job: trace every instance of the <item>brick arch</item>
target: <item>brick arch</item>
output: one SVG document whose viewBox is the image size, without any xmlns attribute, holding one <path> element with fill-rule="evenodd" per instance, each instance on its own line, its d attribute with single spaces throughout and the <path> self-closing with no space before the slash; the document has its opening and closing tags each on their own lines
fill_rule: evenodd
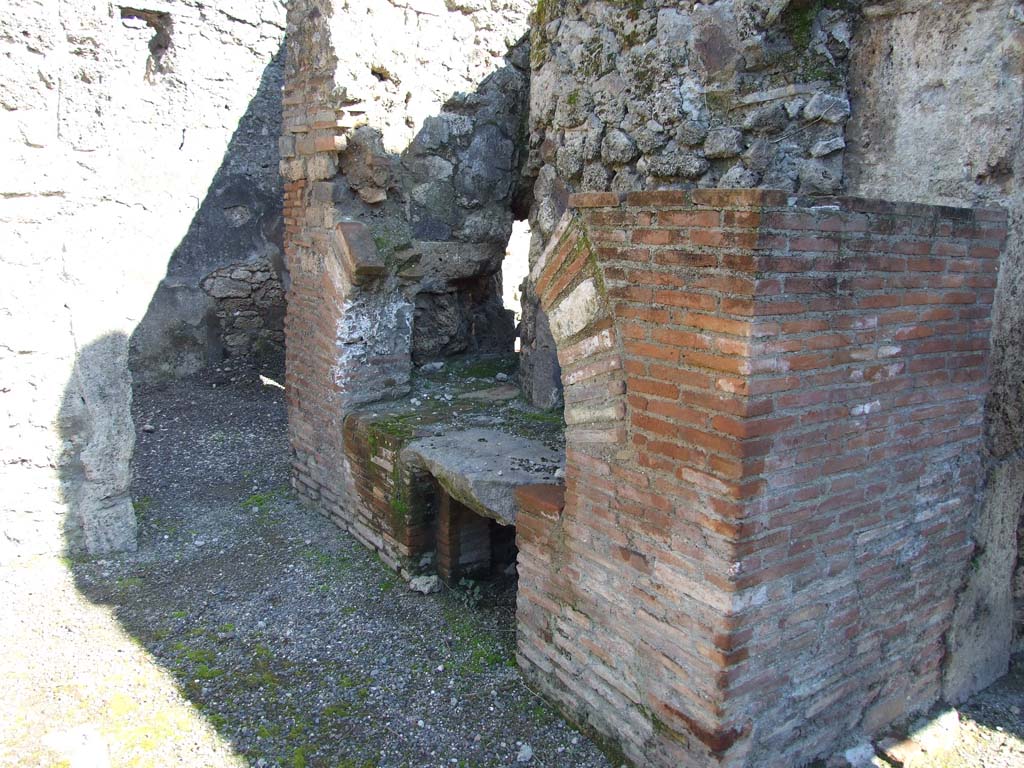
<svg viewBox="0 0 1024 768">
<path fill-rule="evenodd" d="M 567 437 L 574 445 L 606 446 L 594 449 L 600 454 L 623 441 L 626 404 L 622 349 L 613 311 L 614 301 L 608 292 L 604 266 L 598 259 L 599 239 L 595 245 L 584 218 L 567 211 L 551 238 L 553 245 L 544 252 L 532 272 L 541 306 L 546 312 L 559 355 L 566 403 L 564 412 L 567 428 Z"/>
<path fill-rule="evenodd" d="M 1005 214 L 851 199 L 794 200 L 766 189 L 577 194 L 533 273 L 556 340 L 566 393 L 567 456 L 564 500 L 551 492 L 519 494 L 519 660 L 525 675 L 577 721 L 610 738 L 637 764 L 656 766 L 797 765 L 830 753 L 850 733 L 872 734 L 893 720 L 931 705 L 940 690 L 943 638 L 970 551 L 967 521 L 977 497 L 992 287 L 1005 232 Z"/>
</svg>

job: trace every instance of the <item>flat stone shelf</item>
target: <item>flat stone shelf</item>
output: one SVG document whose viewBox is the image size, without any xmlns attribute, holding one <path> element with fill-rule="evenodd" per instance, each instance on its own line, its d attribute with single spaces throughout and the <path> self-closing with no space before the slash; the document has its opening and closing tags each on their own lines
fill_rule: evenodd
<svg viewBox="0 0 1024 768">
<path fill-rule="evenodd" d="M 418 467 L 431 474 L 451 497 L 481 516 L 495 520 L 503 525 L 515 525 L 517 506 L 514 493 L 515 488 L 523 485 L 554 482 L 558 471 L 564 464 L 564 455 L 551 450 L 538 441 L 492 429 L 476 428 L 413 440 L 402 450 L 401 459 L 406 465 Z"/>
<path fill-rule="evenodd" d="M 518 510 L 514 491 L 521 486 L 557 482 L 565 463 L 564 421 L 561 411 L 546 411 L 528 404 L 515 384 L 517 359 L 513 355 L 481 355 L 425 365 L 413 375 L 409 394 L 401 399 L 370 404 L 350 413 L 343 424 L 345 452 L 365 539 L 381 541 L 380 551 L 394 552 L 395 568 L 407 574 L 421 574 L 432 560 L 438 574 L 450 584 L 471 575 L 495 576 L 505 571 L 514 558 Z"/>
</svg>

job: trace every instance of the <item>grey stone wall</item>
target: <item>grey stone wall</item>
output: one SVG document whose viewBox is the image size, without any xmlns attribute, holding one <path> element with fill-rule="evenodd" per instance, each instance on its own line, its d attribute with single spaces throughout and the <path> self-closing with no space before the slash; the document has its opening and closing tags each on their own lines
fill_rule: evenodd
<svg viewBox="0 0 1024 768">
<path fill-rule="evenodd" d="M 812 3 L 782 10 L 768 23 L 752 17 L 747 3 L 729 0 L 680 8 L 677 3 L 641 2 L 622 10 L 602 2 L 541 4 L 532 35 L 532 80 L 530 126 L 531 165 L 539 169 L 536 222 L 543 235 L 549 234 L 560 214 L 559 187 L 562 182 L 575 191 L 630 191 L 667 186 L 741 187 L 763 186 L 812 194 L 837 192 L 842 182 L 843 126 L 850 114 L 844 86 L 853 17 L 837 3 Z"/>
<path fill-rule="evenodd" d="M 538 4 L 532 35 L 528 172 L 536 178 L 530 222 L 538 242 L 533 251 L 538 254 L 564 210 L 568 193 L 580 191 L 632 191 L 673 187 L 766 187 L 809 194 L 830 194 L 842 189 L 844 126 L 851 113 L 845 87 L 853 24 L 852 3 L 815 1 L 797 4 L 735 0 L 681 5 L 659 0 L 640 0 L 628 4 L 547 0 Z M 542 330 L 523 343 L 523 384 L 543 405 L 557 400 L 557 394 L 542 383 L 557 364 Z"/>
<path fill-rule="evenodd" d="M 128 491 L 128 466 L 135 439 L 130 413 L 129 343 L 180 247 L 189 235 L 220 171 L 234 167 L 227 154 L 233 138 L 249 124 L 244 119 L 283 38 L 284 8 L 276 0 L 196 2 L 177 0 L 114 4 L 97 0 L 15 0 L 0 7 L 0 167 L 0 240 L 0 397 L 8 425 L 0 438 L 0 479 L 5 489 L 0 516 L 0 560 L 28 552 L 123 549 L 134 545 L 134 517 Z M 196 293 L 180 298 L 178 313 L 200 318 L 209 304 L 196 279 Z M 199 247 L 192 276 L 201 277 L 213 269 L 202 266 Z M 260 170 L 270 180 L 275 170 L 269 158 Z M 273 143 L 273 133 L 259 140 Z"/>
<path fill-rule="evenodd" d="M 956 702 L 995 680 L 1006 671 L 1011 647 L 1024 638 L 1024 584 L 1018 550 L 1024 483 L 1024 265 L 1024 154 L 1022 140 L 1024 105 L 1024 5 L 1006 0 L 946 3 L 941 7 L 911 1 L 867 5 L 854 42 L 849 88 L 854 110 L 847 136 L 846 174 L 850 193 L 952 205 L 999 204 L 1010 210 L 1010 235 L 1000 270 L 993 316 L 991 390 L 986 411 L 988 483 L 985 500 L 973 519 L 974 560 L 962 586 L 953 629 L 947 641 L 944 696 Z M 1018 617 L 1014 629 L 1014 600 Z"/>
<path fill-rule="evenodd" d="M 507 62 L 466 93 L 458 92 L 444 102 L 438 114 L 427 117 L 410 143 L 397 154 L 386 151 L 381 130 L 368 125 L 356 129 L 340 159 L 341 176 L 334 186 L 335 215 L 340 219 L 365 222 L 372 233 L 382 260 L 392 265 L 414 310 L 411 353 L 417 364 L 464 351 L 512 351 L 514 331 L 511 313 L 502 307 L 501 264 L 512 227 L 514 197 L 518 187 L 519 170 L 525 157 L 521 135 L 528 91 L 525 43 L 521 43 L 510 52 Z"/>
<path fill-rule="evenodd" d="M 282 285 L 274 264 L 268 258 L 225 266 L 216 270 L 201 281 L 201 288 L 214 302 L 220 342 L 226 355 L 230 357 L 252 356 L 274 369 L 283 363 L 284 347 L 284 317 L 285 303 Z"/>
</svg>

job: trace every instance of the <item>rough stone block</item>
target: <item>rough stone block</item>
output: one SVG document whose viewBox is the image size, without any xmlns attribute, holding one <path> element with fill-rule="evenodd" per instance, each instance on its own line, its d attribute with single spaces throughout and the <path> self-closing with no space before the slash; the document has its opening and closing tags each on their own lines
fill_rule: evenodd
<svg viewBox="0 0 1024 768">
<path fill-rule="evenodd" d="M 335 241 L 342 259 L 353 283 L 360 284 L 380 277 L 384 271 L 384 262 L 379 253 L 371 232 L 362 222 L 340 222 L 335 227 Z"/>
<path fill-rule="evenodd" d="M 743 135 L 741 131 L 731 128 L 723 128 L 710 131 L 705 141 L 704 150 L 706 158 L 717 159 L 735 157 L 742 153 L 744 148 Z"/>
<path fill-rule="evenodd" d="M 808 121 L 817 120 L 822 120 L 829 123 L 843 123 L 850 117 L 851 111 L 849 100 L 845 97 L 835 96 L 823 93 L 816 93 L 803 109 L 803 118 Z"/>
<path fill-rule="evenodd" d="M 209 280 L 204 283 L 204 288 L 213 298 L 244 297 L 249 296 L 252 290 L 250 285 L 245 281 L 233 279 L 229 277 L 216 277 Z"/>
<path fill-rule="evenodd" d="M 588 326 L 603 312 L 603 302 L 594 280 L 586 279 L 570 292 L 563 301 L 549 311 L 549 320 L 552 333 L 557 342 L 563 342 Z"/>
</svg>

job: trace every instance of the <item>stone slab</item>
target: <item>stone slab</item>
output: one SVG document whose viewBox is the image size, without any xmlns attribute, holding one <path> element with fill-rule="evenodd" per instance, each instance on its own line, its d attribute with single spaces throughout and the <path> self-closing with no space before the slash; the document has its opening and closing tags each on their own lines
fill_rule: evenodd
<svg viewBox="0 0 1024 768">
<path fill-rule="evenodd" d="M 555 472 L 563 466 L 563 456 L 536 441 L 490 429 L 477 428 L 414 440 L 402 451 L 401 458 L 407 464 L 420 467 L 434 476 L 450 495 L 482 516 L 494 519 L 505 525 L 515 524 L 517 505 L 514 494 L 515 488 L 523 485 L 555 482 Z"/>
</svg>

